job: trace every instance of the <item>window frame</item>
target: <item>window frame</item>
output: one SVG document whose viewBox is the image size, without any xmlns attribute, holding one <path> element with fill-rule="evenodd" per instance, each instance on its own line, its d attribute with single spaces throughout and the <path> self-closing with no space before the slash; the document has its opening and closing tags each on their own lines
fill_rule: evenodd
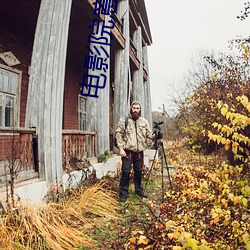
<svg viewBox="0 0 250 250">
<path fill-rule="evenodd" d="M 14 117 L 13 126 L 7 127 L 5 125 L 5 110 L 4 113 L 4 123 L 2 127 L 0 124 L 0 128 L 15 128 L 20 127 L 20 109 L 21 91 L 22 75 L 22 71 L 15 69 L 12 68 L 8 66 L 4 65 L 0 63 L 0 69 L 13 73 L 17 75 L 17 80 L 16 93 L 14 94 L 9 92 L 1 91 L 0 89 L 0 94 L 4 97 L 3 100 L 5 100 L 7 95 L 8 96 L 14 97 Z M 5 108 L 5 103 L 4 106 Z"/>
<path fill-rule="evenodd" d="M 87 129 L 87 98 L 81 95 L 78 95 L 78 129 L 81 131 L 86 131 Z M 85 129 L 81 129 L 81 113 L 85 114 L 86 119 L 85 120 Z M 82 112 L 81 109 L 81 100 L 85 100 L 85 112 Z"/>
</svg>

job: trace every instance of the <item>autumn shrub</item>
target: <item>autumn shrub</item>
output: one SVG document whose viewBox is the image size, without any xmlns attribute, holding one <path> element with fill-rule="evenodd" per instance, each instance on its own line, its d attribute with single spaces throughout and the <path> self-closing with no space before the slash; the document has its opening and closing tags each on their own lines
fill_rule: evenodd
<svg viewBox="0 0 250 250">
<path fill-rule="evenodd" d="M 230 152 L 229 154 L 230 156 L 232 152 L 233 158 L 230 162 L 235 164 L 240 163 L 245 163 L 245 165 L 249 164 L 250 156 L 250 115 L 249 117 L 250 111 L 250 102 L 247 96 L 243 95 L 236 98 L 236 99 L 244 108 L 239 112 L 236 110 L 237 106 L 229 107 L 229 105 L 221 102 L 218 103 L 217 106 L 221 114 L 227 121 L 223 124 L 216 122 L 212 123 L 213 129 L 214 127 L 213 131 L 208 130 L 208 136 L 210 141 L 213 141 L 225 147 L 225 150 Z"/>
<path fill-rule="evenodd" d="M 204 130 L 209 130 L 211 126 L 214 122 L 225 124 L 228 120 L 223 116 L 222 116 L 217 106 L 218 102 L 226 103 L 228 106 L 233 107 L 238 110 L 239 113 L 244 112 L 244 108 L 236 101 L 235 97 L 244 95 L 250 98 L 249 59 L 249 50 L 247 45 L 239 44 L 239 53 L 236 55 L 231 55 L 221 54 L 216 57 L 214 55 L 204 54 L 203 58 L 204 62 L 197 71 L 191 72 L 191 76 L 186 83 L 187 86 L 192 86 L 187 93 L 185 98 L 180 101 L 179 110 L 177 117 L 177 123 L 183 134 L 188 136 L 190 148 L 197 152 L 206 153 L 211 153 L 218 149 L 218 145 L 215 143 L 208 143 L 208 138 L 203 136 L 201 132 Z"/>
</svg>

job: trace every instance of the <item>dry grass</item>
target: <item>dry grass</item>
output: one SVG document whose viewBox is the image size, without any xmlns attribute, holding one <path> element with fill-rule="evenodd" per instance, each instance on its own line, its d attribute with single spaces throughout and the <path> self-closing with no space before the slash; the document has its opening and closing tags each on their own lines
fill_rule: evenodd
<svg viewBox="0 0 250 250">
<path fill-rule="evenodd" d="M 118 212 L 119 208 L 116 200 L 112 192 L 104 188 L 105 183 L 100 182 L 84 190 L 76 190 L 72 191 L 70 196 L 65 197 L 58 203 L 51 203 L 44 206 L 39 206 L 23 205 L 16 209 L 9 211 L 10 212 L 0 218 L 0 249 L 31 249 L 55 249 L 59 250 L 64 249 L 77 249 L 77 246 L 84 246 L 94 248 L 95 242 L 87 236 L 88 230 L 94 226 L 95 218 L 98 217 L 98 221 L 102 220 L 119 219 Z"/>
</svg>

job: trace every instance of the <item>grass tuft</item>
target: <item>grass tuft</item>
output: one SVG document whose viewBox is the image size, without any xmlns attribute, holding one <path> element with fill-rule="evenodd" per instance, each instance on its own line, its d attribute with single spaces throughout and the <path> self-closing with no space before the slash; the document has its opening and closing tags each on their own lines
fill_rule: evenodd
<svg viewBox="0 0 250 250">
<path fill-rule="evenodd" d="M 39 205 L 23 204 L 19 207 L 11 210 L 0 218 L 0 249 L 23 249 L 27 250 L 40 249 L 55 249 L 59 250 L 68 249 L 76 249 L 80 246 L 94 249 L 96 242 L 88 236 L 88 229 L 92 228 L 95 224 L 95 216 L 102 220 L 119 219 L 118 212 L 119 208 L 112 192 L 104 188 L 105 182 L 99 182 L 92 186 L 85 189 L 73 190 L 69 196 L 65 197 L 57 203 L 51 203 L 44 205 Z"/>
</svg>

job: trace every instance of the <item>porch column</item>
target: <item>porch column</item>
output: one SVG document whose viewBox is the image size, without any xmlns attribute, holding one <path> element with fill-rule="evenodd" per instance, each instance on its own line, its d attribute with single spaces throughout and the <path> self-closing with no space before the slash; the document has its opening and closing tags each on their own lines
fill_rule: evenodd
<svg viewBox="0 0 250 250">
<path fill-rule="evenodd" d="M 100 53 L 97 57 L 105 59 L 104 63 L 107 64 L 107 67 L 103 67 L 102 70 L 96 70 L 89 69 L 87 74 L 99 77 L 99 81 L 100 81 L 99 85 L 102 86 L 105 78 L 101 76 L 101 74 L 105 75 L 106 79 L 106 85 L 104 89 L 99 88 L 97 92 L 98 98 L 92 97 L 88 97 L 87 104 L 87 130 L 92 131 L 97 131 L 97 145 L 96 149 L 98 155 L 103 153 L 105 151 L 110 149 L 109 130 L 109 103 L 110 81 L 110 45 L 105 45 L 90 43 L 90 49 L 97 55 L 94 45 Z M 95 32 L 98 38 L 98 34 L 99 35 L 107 38 L 108 43 L 112 43 L 109 35 L 105 33 L 101 35 L 101 30 L 99 27 L 99 34 Z M 108 20 L 110 20 L 109 16 L 105 16 L 105 25 L 108 25 Z M 97 85 L 97 79 L 92 78 L 92 85 Z M 97 30 L 97 25 L 95 25 L 95 31 Z M 97 89 L 93 88 L 93 92 Z M 101 48 L 102 46 L 106 52 Z"/>
<path fill-rule="evenodd" d="M 42 0 L 40 7 L 36 30 L 32 56 L 31 67 L 26 114 L 26 127 L 36 127 L 38 143 L 39 177 L 46 180 L 49 183 L 62 180 L 62 128 L 63 100 L 64 84 L 66 57 L 68 34 L 70 16 L 72 0 Z"/>
<path fill-rule="evenodd" d="M 113 114 L 114 120 L 114 129 L 116 128 L 120 117 L 128 114 L 130 103 L 131 74 L 130 70 L 129 57 L 130 35 L 129 30 L 129 0 L 123 0 L 119 2 L 117 14 L 123 24 L 123 35 L 125 39 L 125 48 L 116 50 L 115 54 L 114 81 L 115 86 L 114 87 L 114 116 Z"/>
<path fill-rule="evenodd" d="M 144 80 L 144 86 L 145 96 L 145 100 L 148 100 L 144 103 L 145 109 L 145 113 L 144 111 L 145 118 L 147 118 L 149 122 L 150 125 L 152 125 L 152 109 L 151 102 L 152 104 L 151 96 L 150 79 L 149 69 L 148 56 L 148 47 L 146 44 L 142 49 L 143 59 L 143 63 L 145 71 L 146 69 L 147 75 L 147 80 Z"/>
<path fill-rule="evenodd" d="M 142 27 L 138 26 L 136 31 L 134 32 L 133 37 L 133 41 L 136 47 L 137 51 L 137 58 L 138 58 L 140 62 L 140 66 L 138 70 L 134 71 L 133 76 L 133 90 L 134 96 L 133 100 L 136 100 L 140 102 L 142 107 L 142 116 L 146 115 L 145 114 L 145 104 L 148 100 L 146 99 L 145 101 L 144 91 L 143 72 L 143 63 L 142 44 L 142 37 L 141 28 Z"/>
</svg>

